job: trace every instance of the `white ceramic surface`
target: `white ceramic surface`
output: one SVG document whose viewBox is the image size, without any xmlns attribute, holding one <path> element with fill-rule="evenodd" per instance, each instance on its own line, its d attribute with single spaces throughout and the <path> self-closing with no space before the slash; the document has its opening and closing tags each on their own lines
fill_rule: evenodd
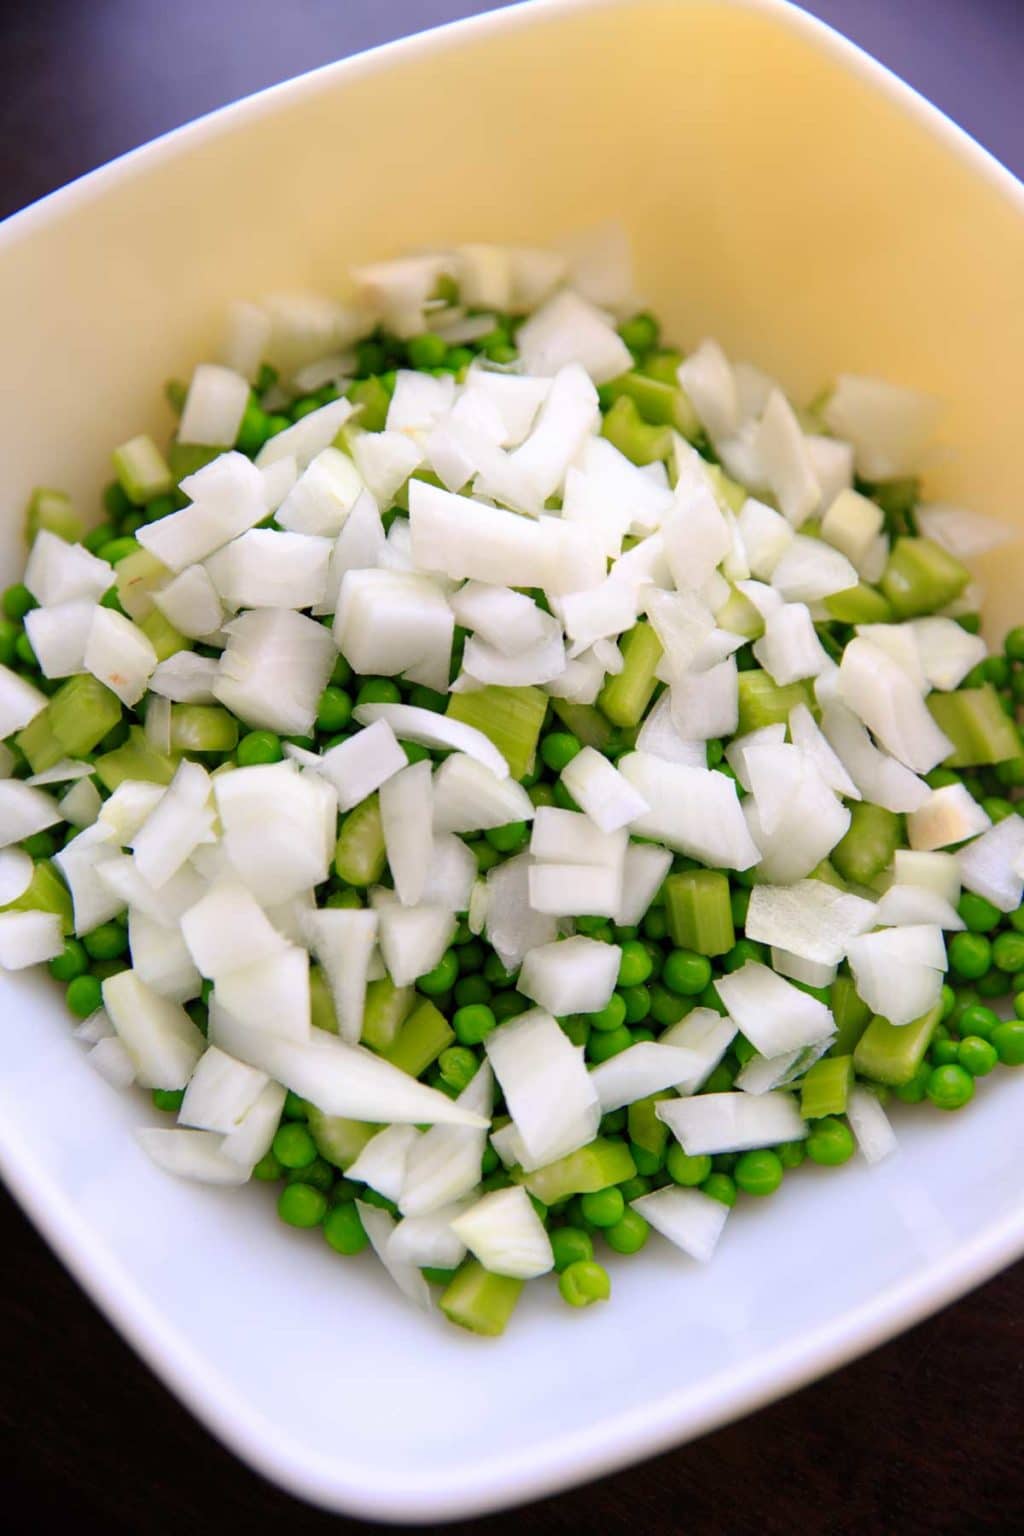
<svg viewBox="0 0 1024 1536">
<path fill-rule="evenodd" d="M 937 112 L 826 28 L 774 0 L 551 0 L 464 23 L 326 69 L 241 103 L 133 154 L 12 219 L 0 232 L 0 326 L 11 393 L 3 413 L 4 560 L 16 570 L 18 507 L 37 481 L 96 495 L 110 445 L 145 427 L 166 431 L 159 381 L 211 352 L 226 299 L 282 287 L 333 286 L 349 262 L 450 238 L 539 240 L 615 213 L 632 227 L 643 289 L 673 333 L 690 342 L 710 331 L 808 394 L 838 368 L 878 369 L 946 396 L 949 453 L 936 464 L 934 488 L 1010 519 L 1019 515 L 1018 361 L 1024 352 L 1024 193 L 1014 180 Z M 1024 1252 L 1024 1074 L 995 1073 L 968 1112 L 945 1118 L 926 1108 L 897 1115 L 902 1151 L 883 1169 L 801 1170 L 772 1201 L 743 1208 L 706 1271 L 655 1241 L 644 1256 L 614 1264 L 614 1304 L 575 1314 L 534 1285 L 504 1340 L 489 1343 L 425 1321 L 402 1302 L 371 1259 L 340 1261 L 318 1240 L 277 1225 L 266 1188 L 221 1194 L 163 1177 L 135 1147 L 130 1128 L 153 1115 L 90 1073 L 46 978 L 1 980 L 0 1167 L 15 1194 L 79 1281 L 154 1369 L 219 1436 L 266 1475 L 326 1506 L 385 1519 L 430 1520 L 503 1506 L 597 1475 L 700 1433 L 840 1364 L 945 1303 Z M 996 616 L 1013 613 L 1015 568 L 1004 556 L 997 573 Z"/>
</svg>

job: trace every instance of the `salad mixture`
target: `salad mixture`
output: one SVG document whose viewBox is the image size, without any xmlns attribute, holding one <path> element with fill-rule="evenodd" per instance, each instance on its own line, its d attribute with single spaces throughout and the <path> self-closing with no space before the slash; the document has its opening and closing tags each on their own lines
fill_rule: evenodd
<svg viewBox="0 0 1024 1536">
<path fill-rule="evenodd" d="M 769 376 L 706 339 L 684 357 L 635 300 L 624 238 L 607 230 L 556 251 L 473 245 L 357 269 L 350 304 L 290 294 L 235 306 L 223 358 L 166 387 L 178 424 L 166 449 L 140 435 L 116 448 L 98 527 L 52 488 L 32 494 L 24 579 L 3 593 L 0 662 L 0 966 L 49 965 L 95 1066 L 114 1086 L 145 1088 L 161 1122 L 137 1132 L 142 1148 L 168 1172 L 212 1184 L 273 1183 L 280 1219 L 350 1256 L 369 1246 L 407 1297 L 482 1335 L 502 1332 L 526 1280 L 542 1276 L 574 1308 L 609 1297 L 614 1256 L 637 1253 L 656 1231 L 692 1259 L 708 1260 L 736 1203 L 770 1195 L 805 1158 L 829 1167 L 893 1152 L 892 1100 L 958 1110 L 997 1065 L 1024 1063 L 1024 820 L 1014 799 L 1024 771 L 1016 714 L 1024 695 L 1024 627 L 989 654 L 965 558 L 1008 536 L 986 518 L 923 500 L 918 476 L 934 424 L 935 402 L 893 384 L 847 374 L 803 409 Z"/>
</svg>

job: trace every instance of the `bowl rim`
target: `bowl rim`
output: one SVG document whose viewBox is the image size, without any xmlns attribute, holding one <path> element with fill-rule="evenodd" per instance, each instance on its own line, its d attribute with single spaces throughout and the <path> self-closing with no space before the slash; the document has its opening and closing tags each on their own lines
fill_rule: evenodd
<svg viewBox="0 0 1024 1536">
<path fill-rule="evenodd" d="M 388 1522 L 420 1523 L 482 1514 L 533 1500 L 638 1462 L 738 1418 L 847 1363 L 945 1306 L 1024 1254 L 1024 1204 L 904 1280 L 821 1325 L 801 1339 L 728 1366 L 711 1383 L 681 1388 L 532 1449 L 494 1454 L 451 1474 L 421 1475 L 404 1482 L 399 1468 L 385 1488 L 369 1482 L 357 1461 L 317 1455 L 254 1409 L 177 1331 L 144 1291 L 94 1237 L 56 1181 L 25 1156 L 0 1122 L 0 1174 L 23 1210 L 91 1300 L 157 1376 L 202 1423 L 251 1468 L 300 1498 L 341 1513 Z M 0 222 L 0 249 L 35 233 L 117 184 L 144 174 L 180 151 L 231 129 L 244 118 L 259 120 L 291 99 L 385 69 L 401 59 L 457 45 L 465 35 L 542 25 L 547 18 L 585 10 L 628 9 L 632 0 L 520 0 L 508 7 L 453 21 L 329 63 L 225 105 L 172 130 L 55 190 Z M 883 64 L 826 23 L 787 0 L 717 0 L 720 4 L 773 17 L 888 97 L 1024 215 L 1024 185 L 966 131 Z"/>
</svg>

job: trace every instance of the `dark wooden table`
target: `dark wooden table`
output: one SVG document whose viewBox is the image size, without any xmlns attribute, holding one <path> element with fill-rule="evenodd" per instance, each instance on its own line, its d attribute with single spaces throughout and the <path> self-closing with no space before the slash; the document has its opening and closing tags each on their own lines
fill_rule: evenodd
<svg viewBox="0 0 1024 1536">
<path fill-rule="evenodd" d="M 1024 1532 L 1021 1414 L 1024 1409 L 1024 1265 L 1018 1265 L 942 1314 L 874 1354 L 758 1415 L 633 1470 L 519 1512 L 457 1527 L 494 1536 L 526 1530 L 534 1536 L 584 1532 L 703 1536 L 788 1536 L 813 1530 L 825 1536 L 901 1536 Z M 183 1529 L 196 1536 L 287 1527 L 291 1536 L 361 1527 L 305 1507 L 262 1482 L 214 1442 L 154 1380 L 70 1281 L 10 1200 L 0 1192 L 0 1530 L 15 1536 L 49 1529 L 146 1535 Z M 466 0 L 34 0 L 3 7 L 0 16 L 0 215 L 15 210 L 97 164 L 224 101 L 391 37 L 489 8 Z M 818 0 L 809 8 L 844 30 L 935 100 L 1018 173 L 1024 169 L 1019 79 L 1024 60 L 1024 4 L 1014 0 Z"/>
</svg>

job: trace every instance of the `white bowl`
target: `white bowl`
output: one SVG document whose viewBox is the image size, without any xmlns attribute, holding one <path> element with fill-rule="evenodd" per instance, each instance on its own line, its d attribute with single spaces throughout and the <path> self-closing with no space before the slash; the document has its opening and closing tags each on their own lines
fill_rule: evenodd
<svg viewBox="0 0 1024 1536">
<path fill-rule="evenodd" d="M 1019 361 L 1024 352 L 1024 193 L 1012 177 L 919 97 L 822 25 L 773 0 L 563 2 L 508 9 L 327 68 L 223 110 L 94 174 L 11 220 L 0 233 L 0 325 L 10 390 L 4 406 L 5 551 L 8 579 L 22 559 L 16 512 L 33 483 L 56 483 L 94 499 L 113 444 L 146 427 L 167 431 L 159 384 L 215 348 L 226 300 L 284 286 L 333 288 L 350 262 L 455 238 L 537 240 L 617 214 L 632 228 L 644 292 L 678 338 L 714 334 L 806 396 L 838 369 L 879 371 L 946 396 L 949 452 L 930 480 L 934 491 L 1009 518 L 1019 517 Z M 505 1338 L 493 1343 L 430 1324 L 404 1304 L 371 1259 L 343 1262 L 321 1242 L 278 1225 L 266 1188 L 220 1193 L 169 1180 L 148 1163 L 130 1134 L 147 1107 L 110 1089 L 85 1065 L 54 987 L 38 978 L 2 981 L 5 1068 L 0 1079 L 0 1164 L 15 1194 L 82 1285 L 161 1377 L 236 1452 L 294 1492 L 336 1509 L 392 1520 L 442 1519 L 511 1504 L 608 1471 L 707 1430 L 833 1368 L 946 1303 L 1024 1251 L 1024 1075 L 997 1072 L 967 1111 L 949 1118 L 923 1108 L 899 1116 L 901 1154 L 880 1169 L 800 1170 L 771 1201 L 740 1210 L 707 1271 L 660 1245 L 614 1265 L 614 1302 L 577 1315 L 533 1285 Z M 997 566 L 996 620 L 1013 616 L 1019 557 Z"/>
</svg>

